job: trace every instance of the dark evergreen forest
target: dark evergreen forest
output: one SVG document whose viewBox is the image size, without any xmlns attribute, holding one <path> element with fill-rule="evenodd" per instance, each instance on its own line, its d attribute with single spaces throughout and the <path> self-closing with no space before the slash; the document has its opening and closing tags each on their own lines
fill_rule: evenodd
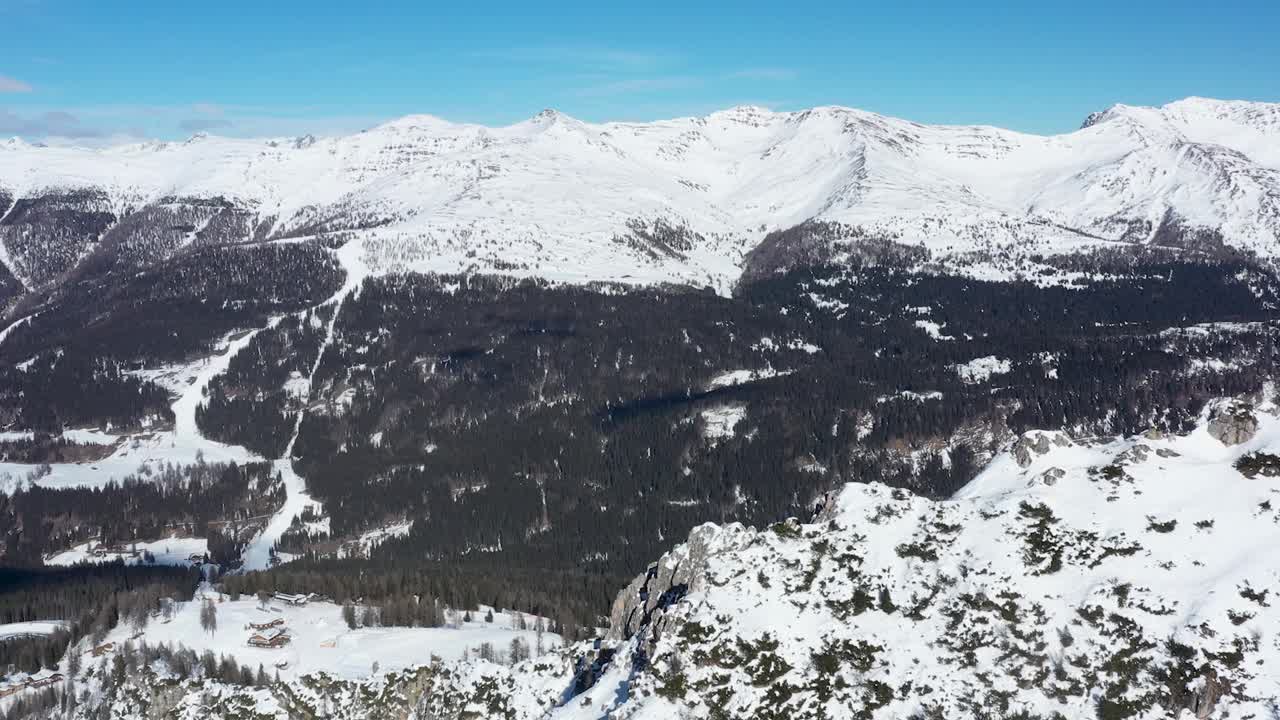
<svg viewBox="0 0 1280 720">
<path fill-rule="evenodd" d="M 433 568 L 499 580 L 519 571 L 552 579 L 565 606 L 605 608 L 613 579 L 632 575 L 702 521 L 765 523 L 810 512 L 824 493 L 847 481 L 877 481 L 944 498 L 968 481 L 995 448 L 1023 429 L 1061 427 L 1084 433 L 1134 433 L 1154 425 L 1173 430 L 1187 428 L 1208 398 L 1256 389 L 1274 370 L 1276 293 L 1269 275 L 1235 261 L 1191 262 L 1154 258 L 1119 274 L 1100 272 L 1077 287 L 1043 286 L 1031 281 L 997 283 L 915 272 L 894 266 L 807 267 L 743 284 L 731 299 L 704 292 L 559 286 L 498 278 L 409 276 L 372 280 L 340 312 L 335 340 L 322 359 L 293 460 L 330 515 L 333 537 L 290 536 L 290 551 L 311 547 L 311 556 L 293 569 L 347 578 L 370 565 L 326 559 L 337 540 L 395 521 L 414 520 L 412 532 L 377 547 L 369 563 L 395 574 Z M 288 428 L 280 384 L 297 365 L 289 338 L 298 342 L 304 361 L 314 345 L 302 322 L 256 338 L 252 353 L 225 381 L 236 397 L 215 396 L 211 407 L 243 407 L 227 422 L 211 411 L 201 416 L 205 431 L 216 437 L 252 439 L 244 417 L 271 417 L 257 433 L 277 449 Z M 989 356 L 1009 360 L 1008 372 L 977 380 L 963 378 L 955 365 Z M 709 419 L 728 408 L 740 419 L 730 433 L 711 431 Z M 757 371 L 739 384 L 717 386 L 714 379 L 734 370 Z M 432 596 L 469 596 L 433 586 Z M 933 322 L 945 339 L 934 338 L 921 324 Z M 1205 322 L 1234 325 L 1179 330 Z"/>
<path fill-rule="evenodd" d="M 275 458 L 284 453 L 302 397 L 309 397 L 292 461 L 329 516 L 329 535 L 308 534 L 300 525 L 285 538 L 286 549 L 304 556 L 285 567 L 228 580 L 240 590 L 318 590 L 337 598 L 427 596 L 460 608 L 485 603 L 548 615 L 566 627 L 597 624 L 618 586 L 703 521 L 766 523 L 812 512 L 827 492 L 846 482 L 880 482 L 943 498 L 969 481 L 993 451 L 1027 428 L 1061 428 L 1084 434 L 1187 428 L 1208 398 L 1255 390 L 1274 375 L 1278 294 L 1274 272 L 1245 258 L 1132 254 L 1036 259 L 1060 274 L 998 283 L 926 271 L 923 259 L 879 246 L 839 267 L 780 256 L 757 262 L 730 298 L 695 289 L 565 285 L 497 277 L 404 275 L 371 279 L 337 311 L 318 305 L 338 287 L 343 275 L 323 243 L 300 242 L 194 250 L 113 283 L 91 274 L 57 292 L 0 346 L 0 427 L 52 431 L 68 426 L 137 427 L 171 422 L 168 393 L 132 372 L 207 355 L 227 334 L 258 331 L 210 389 L 197 420 L 205 435 Z M 280 500 L 263 467 L 222 468 L 207 481 L 151 487 L 149 478 L 96 490 L 28 490 L 0 500 L 7 563 L 34 564 L 42 554 L 95 535 L 120 539 L 174 529 L 208 536 L 217 558 L 231 565 L 253 517 Z M 341 543 L 387 524 L 413 521 L 407 536 L 387 539 L 365 558 L 339 558 Z M 85 451 L 46 438 L 0 448 L 33 463 Z M 336 329 L 307 395 L 300 391 L 332 320 Z M 969 363 L 986 357 L 1001 372 L 965 374 Z"/>
<path fill-rule="evenodd" d="M 120 621 L 143 622 L 152 614 L 160 611 L 168 600 L 190 600 L 199 578 L 198 571 L 181 568 L 133 566 L 112 563 L 103 565 L 50 569 L 24 569 L 0 568 L 0 624 L 44 620 L 61 620 L 67 623 L 66 630 L 43 637 L 18 639 L 0 643 L 0 668 L 11 666 L 26 672 L 34 672 L 42 667 L 55 667 L 70 643 L 86 636 L 101 638 Z"/>
</svg>

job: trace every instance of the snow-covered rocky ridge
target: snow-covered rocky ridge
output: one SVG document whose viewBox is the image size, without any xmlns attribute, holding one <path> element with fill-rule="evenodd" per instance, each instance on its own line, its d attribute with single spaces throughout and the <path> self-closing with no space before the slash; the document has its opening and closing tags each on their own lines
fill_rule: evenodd
<svg viewBox="0 0 1280 720">
<path fill-rule="evenodd" d="M 552 110 L 501 129 L 452 123 L 430 116 L 410 116 L 346 137 L 249 140 L 196 136 L 185 142 L 154 142 L 96 150 L 34 146 L 16 139 L 0 143 L 0 261 L 26 289 L 41 287 L 80 262 L 102 237 L 142 257 L 164 256 L 188 246 L 354 230 L 363 234 L 373 272 L 404 270 L 501 272 L 571 281 L 681 282 L 723 288 L 742 272 L 745 254 L 769 233 L 815 219 L 843 223 L 881 238 L 925 246 L 939 256 L 1005 248 L 1053 254 L 1113 242 L 1200 247 L 1224 244 L 1270 256 L 1280 250 L 1280 104 L 1188 99 L 1155 108 L 1116 106 L 1093 115 L 1074 133 L 1044 137 L 984 126 L 930 126 L 839 106 L 784 113 L 742 106 L 704 116 L 647 123 L 584 123 Z M 146 235 L 160 245 L 131 251 L 129 233 Z"/>
<path fill-rule="evenodd" d="M 1221 407 L 1191 434 L 1087 441 L 1049 433 L 1029 433 L 949 502 L 932 502 L 874 485 L 849 485 L 809 524 L 784 524 L 765 530 L 705 525 L 618 598 L 611 637 L 624 642 L 623 662 L 598 682 L 601 701 L 631 674 L 625 705 L 644 717 L 1070 717 L 1270 717 L 1280 699 L 1280 640 L 1275 597 L 1279 589 L 1280 491 L 1273 463 L 1280 448 L 1280 421 L 1272 404 L 1257 410 Z"/>
<path fill-rule="evenodd" d="M 765 529 L 705 524 L 617 596 L 607 636 L 595 646 L 581 645 L 509 668 L 478 661 L 439 664 L 364 684 L 319 676 L 258 690 L 212 686 L 165 690 L 171 716 L 283 718 L 306 707 L 325 709 L 334 717 L 364 718 L 378 706 L 386 717 L 447 718 L 1221 718 L 1274 717 L 1280 698 L 1280 562 L 1280 411 L 1270 400 L 1214 404 L 1193 433 L 1092 439 L 1032 431 L 1015 442 L 953 499 L 937 503 L 877 485 L 848 484 L 807 522 L 790 521 Z M 146 693 L 127 696 L 138 716 L 147 710 Z"/>
</svg>

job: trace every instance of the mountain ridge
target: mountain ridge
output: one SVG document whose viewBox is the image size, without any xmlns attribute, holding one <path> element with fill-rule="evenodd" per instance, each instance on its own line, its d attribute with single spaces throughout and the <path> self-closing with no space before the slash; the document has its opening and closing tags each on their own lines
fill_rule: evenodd
<svg viewBox="0 0 1280 720">
<path fill-rule="evenodd" d="M 184 201 L 222 200 L 247 219 L 225 241 L 267 240 L 340 231 L 359 233 L 375 271 L 500 272 L 579 281 L 671 282 L 727 288 L 742 272 L 744 255 L 768 234 L 817 220 L 859 227 L 868 235 L 925 247 L 941 258 L 1014 252 L 1025 255 L 1073 253 L 1108 243 L 1169 246 L 1200 251 L 1234 250 L 1270 257 L 1280 249 L 1280 104 L 1189 98 L 1156 108 L 1116 105 L 1092 115 L 1080 131 L 1045 137 L 987 126 L 927 125 L 836 105 L 782 113 L 744 105 L 702 116 L 643 123 L 586 123 L 552 109 L 500 129 L 452 122 L 428 115 L 407 115 L 353 135 L 245 140 L 199 135 L 182 142 L 152 142 L 94 150 L 37 146 L 11 141 L 0 146 L 0 191 L 14 208 L 51 203 L 62 213 L 109 213 L 112 225 L 142 210 Z M 95 227 L 69 237 L 65 227 L 34 227 L 22 213 L 10 212 L 0 226 L 9 271 L 41 286 L 90 252 L 106 231 Z M 683 250 L 656 254 L 635 246 L 632 224 L 658 222 L 681 229 Z M 46 235 L 69 245 L 60 264 L 48 270 L 31 257 Z M 67 206 L 65 195 L 97 196 L 98 200 Z"/>
</svg>

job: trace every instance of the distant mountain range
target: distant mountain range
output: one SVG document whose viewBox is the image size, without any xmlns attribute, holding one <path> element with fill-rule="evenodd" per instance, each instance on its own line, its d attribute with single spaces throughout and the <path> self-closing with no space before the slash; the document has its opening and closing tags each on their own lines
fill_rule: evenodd
<svg viewBox="0 0 1280 720">
<path fill-rule="evenodd" d="M 839 224 L 847 232 L 925 247 L 940 260 L 982 253 L 1055 254 L 1117 243 L 1274 255 L 1280 252 L 1280 104 L 1189 98 L 1157 108 L 1118 105 L 1089 116 L 1077 132 L 1042 137 L 986 126 L 931 126 L 838 106 L 783 113 L 742 106 L 703 116 L 647 123 L 588 124 L 551 110 L 502 129 L 452 123 L 430 116 L 409 116 L 344 137 L 244 140 L 197 135 L 184 142 L 150 142 L 98 150 L 34 146 L 16 138 L 0 143 L 0 273 L 27 291 L 47 287 L 88 261 L 155 262 L 193 245 L 242 243 L 354 230 L 364 240 L 373 273 L 405 269 L 510 273 L 569 281 L 676 282 L 725 288 L 741 274 L 749 252 L 769 234 L 815 220 Z"/>
</svg>

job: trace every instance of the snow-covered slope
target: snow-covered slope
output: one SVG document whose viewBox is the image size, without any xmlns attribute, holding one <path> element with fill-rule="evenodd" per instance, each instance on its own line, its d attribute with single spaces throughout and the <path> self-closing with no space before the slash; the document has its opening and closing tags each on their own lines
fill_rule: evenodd
<svg viewBox="0 0 1280 720">
<path fill-rule="evenodd" d="M 849 485 L 809 524 L 782 524 L 766 531 L 705 525 L 619 596 L 610 637 L 621 642 L 618 659 L 582 702 L 558 711 L 560 717 L 702 717 L 745 718 L 1064 717 L 1068 718 L 1273 717 L 1280 699 L 1277 543 L 1280 539 L 1280 422 L 1272 403 L 1256 409 L 1223 404 L 1191 434 L 1083 441 L 1052 433 L 1028 433 L 951 501 L 933 502 L 875 485 Z"/>
<path fill-rule="evenodd" d="M 792 521 L 764 529 L 705 524 L 617 596 L 607 636 L 508 668 L 477 660 L 438 663 L 409 673 L 427 673 L 431 682 L 398 686 L 394 695 L 416 710 L 382 717 L 547 719 L 788 718 L 828 719 L 951 718 L 1268 718 L 1280 707 L 1280 562 L 1280 412 L 1270 399 L 1214 403 L 1190 434 L 1084 439 L 1034 431 L 1017 440 L 951 501 L 935 502 L 879 485 L 850 484 L 831 498 L 810 523 Z M 380 684 L 356 687 L 319 676 L 253 690 L 198 683 L 163 700 L 187 709 L 163 716 L 245 717 L 230 710 L 248 703 L 260 718 L 283 718 L 300 697 L 343 718 L 373 718 L 368 705 L 346 703 L 344 697 L 387 697 Z M 137 718 L 158 708 L 130 703 Z"/>
<path fill-rule="evenodd" d="M 1280 104 L 1189 99 L 1156 108 L 1118 106 L 1093 114 L 1077 132 L 1045 137 L 988 127 L 930 126 L 838 106 L 784 113 L 743 106 L 701 117 L 646 123 L 587 124 L 551 110 L 506 128 L 456 124 L 428 116 L 410 116 L 347 137 L 250 140 L 197 136 L 185 142 L 155 142 L 97 150 L 33 146 L 16 139 L 0 144 L 0 200 L 9 216 L 0 222 L 0 259 L 28 287 L 50 275 L 34 266 L 39 255 L 29 224 L 57 216 L 73 190 L 80 207 L 120 218 L 150 205 L 217 198 L 251 217 L 239 224 L 210 219 L 207 208 L 183 216 L 191 236 L 165 246 L 188 244 L 211 227 L 249 239 L 355 228 L 365 234 L 373 271 L 412 269 L 501 271 L 571 280 L 681 281 L 722 286 L 740 273 L 743 255 L 767 233 L 813 219 L 845 222 L 903 242 L 924 244 L 940 254 L 1013 245 L 1052 253 L 1105 241 L 1236 246 L 1268 255 L 1280 252 Z M 22 200 L 61 196 L 56 210 L 33 214 Z M 55 269 L 63 271 L 90 242 L 61 254 Z"/>
</svg>

